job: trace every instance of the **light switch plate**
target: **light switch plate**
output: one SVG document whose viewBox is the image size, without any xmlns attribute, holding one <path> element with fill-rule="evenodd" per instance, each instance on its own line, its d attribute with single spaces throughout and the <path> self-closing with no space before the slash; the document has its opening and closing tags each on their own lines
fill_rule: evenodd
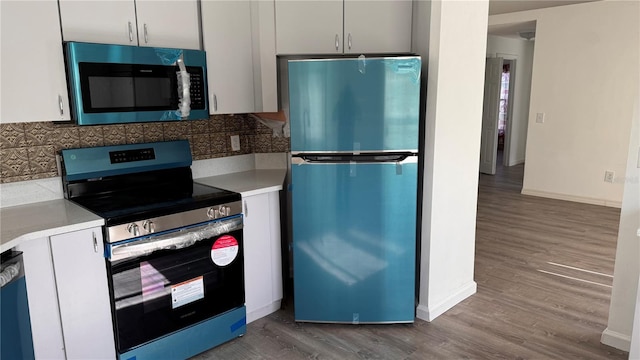
<svg viewBox="0 0 640 360">
<path fill-rule="evenodd" d="M 545 114 L 540 112 L 536 114 L 536 123 L 544 123 L 545 118 Z"/>
</svg>

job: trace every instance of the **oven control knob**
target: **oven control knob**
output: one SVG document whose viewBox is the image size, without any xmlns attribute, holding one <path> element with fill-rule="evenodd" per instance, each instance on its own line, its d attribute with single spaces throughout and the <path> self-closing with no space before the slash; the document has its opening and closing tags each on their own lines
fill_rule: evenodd
<svg viewBox="0 0 640 360">
<path fill-rule="evenodd" d="M 143 228 L 149 233 L 154 233 L 155 231 L 155 225 L 152 221 L 148 220 L 145 220 L 143 223 Z"/>
<path fill-rule="evenodd" d="M 211 219 L 215 219 L 217 214 L 217 211 L 212 207 L 207 210 L 207 216 Z"/>
<path fill-rule="evenodd" d="M 131 235 L 135 236 L 139 236 L 140 234 L 138 225 L 136 223 L 132 223 L 127 226 L 127 230 Z"/>
</svg>

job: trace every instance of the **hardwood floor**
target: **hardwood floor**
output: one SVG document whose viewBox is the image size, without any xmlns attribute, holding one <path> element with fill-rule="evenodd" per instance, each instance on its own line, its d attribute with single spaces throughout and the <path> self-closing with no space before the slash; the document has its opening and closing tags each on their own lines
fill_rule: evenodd
<svg viewBox="0 0 640 360">
<path fill-rule="evenodd" d="M 292 305 L 248 325 L 246 335 L 195 357 L 199 359 L 515 359 L 626 359 L 628 354 L 600 343 L 600 336 L 606 326 L 612 280 L 619 214 L 617 209 L 521 195 L 523 165 L 500 169 L 495 176 L 480 175 L 476 245 L 475 278 L 479 291 L 430 323 L 417 319 L 414 324 L 390 325 L 345 325 L 294 323 Z"/>
</svg>

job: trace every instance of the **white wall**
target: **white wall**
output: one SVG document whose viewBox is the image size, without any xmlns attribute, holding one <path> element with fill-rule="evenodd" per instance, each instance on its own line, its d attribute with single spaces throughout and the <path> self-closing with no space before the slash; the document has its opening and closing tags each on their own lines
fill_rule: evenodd
<svg viewBox="0 0 640 360">
<path fill-rule="evenodd" d="M 523 193 L 610 206 L 620 206 L 622 197 L 628 147 L 634 84 L 638 82 L 639 12 L 639 1 L 610 0 L 490 16 L 489 25 L 536 21 L 536 32 Z M 615 170 L 616 178 L 613 184 L 604 182 L 604 170 Z M 535 117 L 538 112 L 545 113 L 545 123 L 535 123 Z"/>
<path fill-rule="evenodd" d="M 640 275 L 640 242 L 637 233 L 640 229 L 640 116 L 638 106 L 640 92 L 637 89 L 634 115 L 628 151 L 627 175 L 624 181 L 624 194 L 620 218 L 613 283 L 608 322 L 607 326 L 602 335 L 602 342 L 620 349 L 629 351 L 630 347 L 632 331 L 634 326 L 634 313 L 640 309 L 636 309 L 638 298 L 638 279 Z M 636 331 L 640 331 L 640 324 L 636 323 Z M 636 333 L 636 337 L 640 335 Z"/>
<path fill-rule="evenodd" d="M 420 1 L 420 6 L 431 6 L 425 17 L 419 16 L 418 21 L 427 21 L 429 25 L 428 32 L 423 31 L 414 33 L 414 50 L 424 57 L 427 72 L 425 134 L 425 161 L 423 195 L 422 238 L 419 303 L 417 314 L 419 318 L 431 321 L 476 291 L 476 284 L 473 280 L 477 194 L 481 124 L 488 10 L 488 0 L 460 1 Z"/>
<path fill-rule="evenodd" d="M 515 74 L 511 74 L 515 86 L 513 92 L 510 96 L 513 108 L 510 132 L 511 139 L 509 144 L 509 155 L 508 164 L 511 166 L 525 162 L 525 150 L 527 133 L 529 110 L 529 100 L 530 96 L 534 46 L 534 42 L 521 39 L 515 39 L 489 35 L 487 41 L 487 57 L 500 57 L 516 60 L 515 69 Z"/>
</svg>

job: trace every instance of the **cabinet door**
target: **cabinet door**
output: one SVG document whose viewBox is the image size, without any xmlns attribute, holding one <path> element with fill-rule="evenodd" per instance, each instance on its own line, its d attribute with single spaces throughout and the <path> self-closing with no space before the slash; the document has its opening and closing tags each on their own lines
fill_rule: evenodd
<svg viewBox="0 0 640 360">
<path fill-rule="evenodd" d="M 249 1 L 204 1 L 201 5 L 201 9 L 204 49 L 207 53 L 208 90 L 209 96 L 209 109 L 211 114 L 251 113 L 255 111 L 254 96 L 251 19 L 251 10 Z"/>
<path fill-rule="evenodd" d="M 276 39 L 277 53 L 282 55 L 289 54 L 334 54 L 343 52 L 343 2 L 334 0 L 328 1 L 303 1 L 275 0 L 276 32 Z"/>
<path fill-rule="evenodd" d="M 16 249 L 23 252 L 23 260 L 31 326 L 35 359 L 65 359 L 64 344 L 57 299 L 56 280 L 54 276 L 49 239 L 45 237 L 22 242 Z M 2 2 L 4 15 L 4 6 L 6 2 Z"/>
<path fill-rule="evenodd" d="M 412 0 L 374 1 L 344 0 L 344 34 L 345 40 L 344 53 L 398 53 L 411 51 L 412 5 Z"/>
<path fill-rule="evenodd" d="M 1 70 L 0 122 L 7 123 L 33 121 L 69 120 L 70 116 L 62 47 L 58 7 L 56 1 L 0 1 L 0 13 L 2 38 L 0 44 L 2 57 Z"/>
<path fill-rule="evenodd" d="M 60 313 L 64 337 L 66 357 L 70 359 L 115 359 L 115 351 L 110 302 L 102 237 L 101 228 L 94 228 L 50 237 L 53 265 L 56 280 Z"/>
<path fill-rule="evenodd" d="M 269 200 L 267 194 L 260 194 L 243 198 L 244 212 L 244 225 L 243 238 L 244 242 L 245 286 L 245 301 L 247 316 L 247 323 L 264 316 L 265 308 L 271 304 L 272 295 L 271 288 L 271 264 L 269 210 Z"/>
<path fill-rule="evenodd" d="M 75 41 L 127 45 L 137 45 L 136 12 L 134 0 L 114 1 L 101 0 L 95 1 L 59 0 L 63 39 L 67 41 Z"/>
<path fill-rule="evenodd" d="M 172 0 L 168 1 L 156 0 L 136 0 L 136 6 L 139 46 L 146 46 L 191 49 L 200 49 L 200 26 L 197 0 Z"/>
</svg>

